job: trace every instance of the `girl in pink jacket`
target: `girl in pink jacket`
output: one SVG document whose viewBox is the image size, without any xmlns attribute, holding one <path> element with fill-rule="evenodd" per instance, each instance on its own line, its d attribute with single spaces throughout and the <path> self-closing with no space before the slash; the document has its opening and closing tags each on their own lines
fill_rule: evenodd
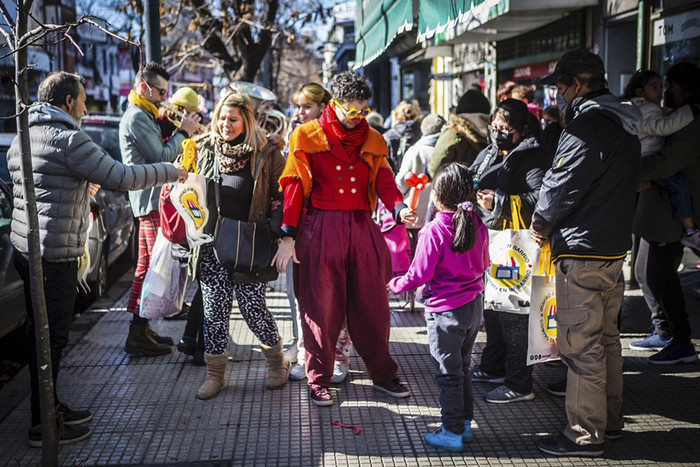
<svg viewBox="0 0 700 467">
<path fill-rule="evenodd" d="M 473 211 L 476 193 L 472 183 L 473 175 L 465 164 L 452 163 L 439 172 L 434 182 L 432 195 L 437 214 L 420 232 L 414 257 L 407 273 L 390 281 L 388 287 L 395 295 L 425 285 L 422 296 L 426 309 L 425 316 L 427 324 L 430 352 L 438 367 L 436 378 L 439 390 L 442 425 L 436 432 L 425 434 L 428 445 L 454 452 L 462 451 L 464 442 L 472 442 L 473 394 L 469 368 L 472 350 L 483 316 L 484 273 L 489 266 L 488 232 L 478 215 Z"/>
</svg>

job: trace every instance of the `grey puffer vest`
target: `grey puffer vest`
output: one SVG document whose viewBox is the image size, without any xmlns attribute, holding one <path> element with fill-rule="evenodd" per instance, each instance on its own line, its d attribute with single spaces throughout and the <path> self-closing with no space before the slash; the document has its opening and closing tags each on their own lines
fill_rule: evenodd
<svg viewBox="0 0 700 467">
<path fill-rule="evenodd" d="M 70 261 L 82 256 L 87 239 L 89 222 L 89 183 L 96 183 L 106 188 L 124 191 L 149 187 L 178 180 L 177 171 L 173 165 L 165 163 L 142 166 L 127 166 L 117 161 L 93 142 L 70 115 L 60 108 L 47 103 L 42 103 L 31 108 L 29 112 L 29 129 L 33 171 L 40 231 L 41 254 L 43 259 L 49 261 Z M 19 140 L 16 136 L 7 154 L 8 167 L 13 183 L 14 206 L 12 223 L 11 242 L 22 253 L 28 253 L 28 227 L 24 204 L 23 181 L 21 173 L 21 154 Z"/>
</svg>

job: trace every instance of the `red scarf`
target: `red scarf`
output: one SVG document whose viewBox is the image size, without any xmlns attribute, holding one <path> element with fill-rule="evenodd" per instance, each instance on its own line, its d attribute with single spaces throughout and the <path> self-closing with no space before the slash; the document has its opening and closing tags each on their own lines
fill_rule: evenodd
<svg viewBox="0 0 700 467">
<path fill-rule="evenodd" d="M 358 125 L 351 129 L 346 128 L 338 119 L 333 104 L 329 104 L 325 108 L 319 120 L 325 132 L 329 132 L 335 135 L 342 145 L 348 155 L 351 156 L 358 154 L 358 150 L 366 142 L 369 132 L 369 126 L 365 118 Z"/>
</svg>

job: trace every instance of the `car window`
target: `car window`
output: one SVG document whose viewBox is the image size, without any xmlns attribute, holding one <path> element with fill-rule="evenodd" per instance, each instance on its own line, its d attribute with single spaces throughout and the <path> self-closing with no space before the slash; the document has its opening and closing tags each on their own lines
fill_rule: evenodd
<svg viewBox="0 0 700 467">
<path fill-rule="evenodd" d="M 11 223 L 12 215 L 12 209 L 11 200 L 8 198 L 3 190 L 0 190 L 0 215 L 1 213 L 0 222 L 0 227 L 3 227 Z"/>
<path fill-rule="evenodd" d="M 119 145 L 119 129 L 116 127 L 88 123 L 84 123 L 81 128 L 84 131 L 91 137 L 94 142 L 105 150 L 116 160 L 121 161 L 121 157 Z"/>
<path fill-rule="evenodd" d="M 7 166 L 7 153 L 8 147 L 0 147 L 0 179 L 6 183 L 11 183 L 11 178 Z"/>
</svg>

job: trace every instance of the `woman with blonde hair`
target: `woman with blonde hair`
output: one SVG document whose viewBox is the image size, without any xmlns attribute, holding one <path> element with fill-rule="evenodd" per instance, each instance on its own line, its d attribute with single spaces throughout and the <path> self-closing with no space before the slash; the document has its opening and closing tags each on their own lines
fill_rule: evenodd
<svg viewBox="0 0 700 467">
<path fill-rule="evenodd" d="M 268 223 L 273 234 L 281 236 L 282 208 L 283 195 L 277 190 L 277 182 L 284 167 L 284 159 L 278 146 L 268 140 L 265 131 L 257 126 L 252 103 L 248 96 L 234 92 L 221 99 L 213 112 L 211 131 L 198 140 L 198 171 L 209 180 L 207 207 L 210 215 L 205 231 L 213 235 L 217 215 L 234 219 L 262 224 Z M 228 269 L 219 262 L 213 243 L 193 249 L 190 259 L 191 273 L 200 280 L 204 305 L 204 332 L 207 379 L 197 392 L 199 399 L 213 399 L 225 386 L 225 375 L 228 358 L 229 321 L 234 293 L 242 316 L 251 330 L 259 340 L 268 366 L 267 389 L 278 389 L 285 386 L 291 366 L 284 356 L 277 323 L 265 304 L 266 282 L 277 279 L 277 271 L 271 267 L 255 273 L 239 273 Z M 218 187 L 221 199 L 217 201 L 213 195 Z"/>
</svg>

